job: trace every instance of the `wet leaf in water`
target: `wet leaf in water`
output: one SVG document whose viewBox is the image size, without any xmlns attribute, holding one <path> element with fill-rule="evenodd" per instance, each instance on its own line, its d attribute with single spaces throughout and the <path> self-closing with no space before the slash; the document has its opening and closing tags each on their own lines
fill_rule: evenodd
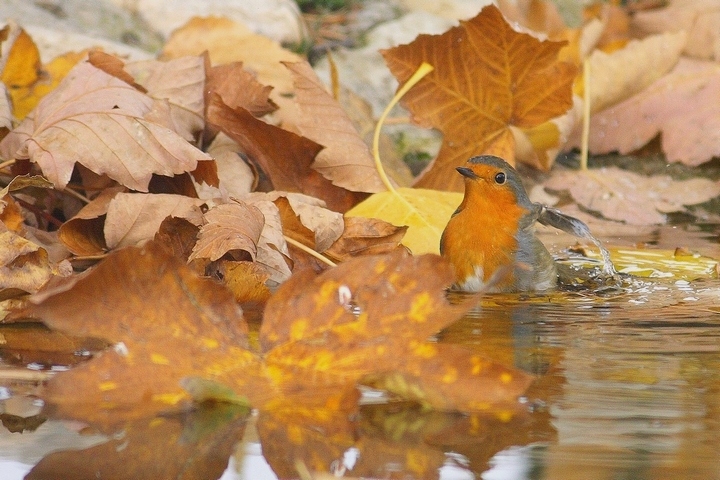
<svg viewBox="0 0 720 480">
<path fill-rule="evenodd" d="M 56 417 L 84 419 L 106 427 L 128 419 L 146 417 L 168 410 L 176 410 L 192 398 L 180 385 L 181 379 L 190 376 L 202 377 L 225 385 L 240 393 L 253 392 L 260 395 L 250 399 L 260 402 L 267 384 L 260 375 L 258 357 L 247 349 L 247 326 L 230 292 L 210 280 L 197 277 L 182 261 L 152 242 L 142 248 L 127 248 L 112 254 L 68 290 L 51 296 L 40 303 L 29 307 L 25 314 L 42 320 L 54 329 L 108 340 L 114 347 L 99 354 L 92 361 L 52 378 L 43 397 Z"/>
</svg>

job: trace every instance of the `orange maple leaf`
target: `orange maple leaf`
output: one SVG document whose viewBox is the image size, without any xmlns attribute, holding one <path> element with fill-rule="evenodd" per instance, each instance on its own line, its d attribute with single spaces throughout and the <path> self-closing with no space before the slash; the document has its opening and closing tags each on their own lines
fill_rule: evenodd
<svg viewBox="0 0 720 480">
<path fill-rule="evenodd" d="M 382 51 L 389 68 L 402 85 L 424 61 L 436 68 L 403 97 L 403 103 L 412 113 L 414 121 L 423 126 L 438 128 L 445 136 L 439 155 L 416 183 L 420 187 L 462 191 L 461 177 L 453 169 L 474 155 L 491 154 L 500 156 L 515 164 L 515 141 L 511 128 L 530 129 L 566 112 L 572 105 L 572 84 L 576 71 L 575 65 L 557 61 L 557 54 L 566 42 L 541 41 L 531 35 L 517 32 L 507 22 L 499 10 L 492 5 L 483 9 L 480 14 L 441 35 L 420 35 L 412 43 Z"/>
</svg>

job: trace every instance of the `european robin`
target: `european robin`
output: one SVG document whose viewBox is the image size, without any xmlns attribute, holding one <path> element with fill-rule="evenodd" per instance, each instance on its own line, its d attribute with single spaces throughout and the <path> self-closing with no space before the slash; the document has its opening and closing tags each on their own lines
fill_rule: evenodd
<svg viewBox="0 0 720 480">
<path fill-rule="evenodd" d="M 531 202 L 516 170 L 503 160 L 495 156 L 484 155 L 471 158 L 465 166 L 458 167 L 457 171 L 464 176 L 465 192 L 463 200 L 449 221 L 441 237 L 440 252 L 454 266 L 456 277 L 454 288 L 466 291 L 479 291 L 483 289 L 494 292 L 529 291 L 539 291 L 554 288 L 557 283 L 557 273 L 554 260 L 546 248 L 534 234 L 534 225 L 545 208 L 540 204 Z"/>
</svg>

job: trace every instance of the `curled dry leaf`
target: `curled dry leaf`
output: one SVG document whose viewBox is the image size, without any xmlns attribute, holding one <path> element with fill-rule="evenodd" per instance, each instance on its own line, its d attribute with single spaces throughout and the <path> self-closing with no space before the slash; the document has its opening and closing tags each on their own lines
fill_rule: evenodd
<svg viewBox="0 0 720 480">
<path fill-rule="evenodd" d="M 105 188 L 101 194 L 84 207 L 72 218 L 68 220 L 60 227 L 58 235 L 59 240 L 73 253 L 80 256 L 101 254 L 107 251 L 107 246 L 103 229 L 109 203 L 116 195 L 124 190 L 122 187 Z"/>
<path fill-rule="evenodd" d="M 185 219 L 196 225 L 200 225 L 202 221 L 202 213 L 199 206 L 205 203 L 201 200 L 179 195 L 161 194 L 120 193 L 109 201 L 104 227 L 104 234 L 107 247 L 111 249 L 138 245 L 153 238 L 158 231 L 163 220 L 168 217 L 176 217 Z"/>
<path fill-rule="evenodd" d="M 0 155 L 4 158 L 30 159 L 38 164 L 47 178 L 59 188 L 65 188 L 77 161 L 96 173 L 105 174 L 122 184 L 139 191 L 147 191 L 152 173 L 169 176 L 195 170 L 198 161 L 211 159 L 207 155 L 186 142 L 177 133 L 143 118 L 152 108 L 153 100 L 122 81 L 85 62 L 76 66 L 53 92 L 44 97 L 34 112 L 0 142 Z"/>
<path fill-rule="evenodd" d="M 243 62 L 233 62 L 214 66 L 207 71 L 206 92 L 218 94 L 224 103 L 231 108 L 243 107 L 255 116 L 260 117 L 276 110 L 277 106 L 269 97 L 273 87 L 261 84 L 252 73 L 243 68 Z"/>
<path fill-rule="evenodd" d="M 720 95 L 720 67 L 717 63 L 681 58 L 673 70 L 638 94 L 591 117 L 589 147 L 593 153 L 605 153 L 616 151 L 625 154 L 640 148 L 661 133 L 662 148 L 669 161 L 694 166 L 701 164 L 720 154 L 720 117 L 717 113 L 717 100 Z"/>
<path fill-rule="evenodd" d="M 315 157 L 322 147 L 313 141 L 264 122 L 256 118 L 249 112 L 243 108 L 232 109 L 225 105 L 218 95 L 212 95 L 209 101 L 207 121 L 221 130 L 238 143 L 251 158 L 256 161 L 272 182 L 274 189 L 302 193 L 324 200 L 330 209 L 343 212 L 359 201 L 363 196 L 334 185 L 311 167 Z"/>
<path fill-rule="evenodd" d="M 472 156 L 483 153 L 498 155 L 515 164 L 515 145 L 510 126 L 526 129 L 532 128 L 566 112 L 572 105 L 572 83 L 575 77 L 576 66 L 556 60 L 564 42 L 541 41 L 528 34 L 517 32 L 510 26 L 496 7 L 488 5 L 475 17 L 441 35 L 419 35 L 412 43 L 383 51 L 387 64 L 400 83 L 407 81 L 423 61 L 435 68 L 404 96 L 402 102 L 412 113 L 414 120 L 422 126 L 438 128 L 444 135 L 443 144 L 437 157 L 415 183 L 422 187 L 458 191 L 464 189 L 461 177 L 453 170 Z"/>
<path fill-rule="evenodd" d="M 685 211 L 685 205 L 692 205 L 702 203 L 720 195 L 720 183 L 705 179 L 697 178 L 679 181 L 665 175 L 651 176 L 644 176 L 616 168 L 604 168 L 597 170 L 591 170 L 582 172 L 566 171 L 556 174 L 544 184 L 547 189 L 555 191 L 569 191 L 575 200 L 585 208 L 600 213 L 606 218 L 623 221 L 630 224 L 639 225 L 661 224 L 667 222 L 664 213 Z"/>
<path fill-rule="evenodd" d="M 72 267 L 67 261 L 63 261 L 58 264 L 52 264 L 49 260 L 46 250 L 10 231 L 2 231 L 0 235 L 0 298 L 5 299 L 12 295 L 13 291 L 33 293 L 40 289 L 53 276 L 65 277 L 72 274 Z"/>
<path fill-rule="evenodd" d="M 292 272 L 291 266 L 292 262 L 288 249 L 287 243 L 283 235 L 283 228 L 279 210 L 275 204 L 267 200 L 254 200 L 251 195 L 245 198 L 246 202 L 258 208 L 264 217 L 264 223 L 257 247 L 256 262 L 266 268 L 269 275 L 269 280 L 277 285 L 286 281 L 290 276 Z"/>
<path fill-rule="evenodd" d="M 239 198 L 246 194 L 250 193 L 258 184 L 255 172 L 252 169 L 243 159 L 240 154 L 241 149 L 238 144 L 220 131 L 206 151 L 215 159 L 219 184 L 220 194 L 224 197 L 234 197 Z M 208 198 L 208 196 L 217 196 L 217 190 L 211 190 L 205 195 L 202 189 L 198 193 L 201 198 Z"/>
<path fill-rule="evenodd" d="M 290 125 L 285 122 L 283 126 L 297 131 L 302 135 L 325 147 L 316 157 L 312 167 L 335 185 L 354 191 L 372 193 L 381 192 L 386 190 L 378 174 L 368 147 L 358 133 L 352 122 L 339 103 L 326 90 L 324 85 L 307 62 L 284 63 L 293 75 L 295 90 L 295 98 L 300 114 L 296 122 Z"/>
<path fill-rule="evenodd" d="M 257 254 L 257 247 L 264 224 L 264 216 L 258 208 L 240 201 L 233 203 L 218 205 L 206 212 L 204 216 L 204 222 L 200 229 L 197 242 L 190 256 L 189 261 L 199 258 L 206 258 L 212 261 L 217 260 L 229 253 L 235 260 L 251 259 L 255 261 Z"/>
<path fill-rule="evenodd" d="M 275 191 L 266 193 L 254 193 L 247 197 L 252 201 L 267 200 L 272 201 L 278 207 L 282 223 L 284 233 L 318 252 L 323 252 L 334 242 L 339 238 L 343 230 L 343 216 L 339 213 L 327 209 L 323 200 L 301 194 Z"/>
<path fill-rule="evenodd" d="M 408 228 L 407 226 L 398 227 L 382 220 L 374 218 L 354 217 L 344 217 L 344 230 L 340 237 L 323 253 L 335 261 L 345 261 L 357 256 L 386 254 L 402 248 L 401 242 Z"/>
</svg>

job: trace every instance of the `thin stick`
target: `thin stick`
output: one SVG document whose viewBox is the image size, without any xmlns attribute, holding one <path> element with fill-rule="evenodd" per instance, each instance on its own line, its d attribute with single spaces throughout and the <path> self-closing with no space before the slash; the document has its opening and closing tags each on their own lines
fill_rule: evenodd
<svg viewBox="0 0 720 480">
<path fill-rule="evenodd" d="M 303 244 L 291 238 L 284 236 L 287 243 L 292 245 L 314 257 L 324 263 L 332 267 L 338 266 L 336 264 L 326 257 Z"/>
<path fill-rule="evenodd" d="M 63 193 L 66 193 L 78 199 L 86 204 L 90 203 L 91 201 L 90 199 L 70 188 L 66 188 L 60 191 Z"/>
<path fill-rule="evenodd" d="M 4 169 L 15 164 L 16 160 L 15 159 L 11 159 L 13 160 L 10 160 L 0 163 L 0 170 Z"/>
<path fill-rule="evenodd" d="M 423 62 L 420 66 L 410 78 L 397 92 L 391 101 L 387 106 L 378 121 L 374 132 L 373 141 L 373 155 L 375 162 L 376 169 L 383 183 L 387 189 L 397 195 L 399 195 L 390 181 L 385 172 L 380 159 L 379 148 L 379 140 L 381 128 L 385 121 L 391 110 L 406 93 L 425 76 L 434 70 L 433 66 L 427 63 Z"/>
<path fill-rule="evenodd" d="M 588 154 L 590 111 L 590 66 L 589 59 L 586 58 L 583 63 L 583 74 L 584 86 L 583 99 L 584 103 L 583 108 L 583 122 L 581 146 L 581 153 L 580 164 L 581 170 L 586 171 L 588 168 Z"/>
<path fill-rule="evenodd" d="M 0 370 L 0 380 L 35 382 L 41 382 L 46 380 L 53 376 L 53 372 L 26 370 Z"/>
</svg>

